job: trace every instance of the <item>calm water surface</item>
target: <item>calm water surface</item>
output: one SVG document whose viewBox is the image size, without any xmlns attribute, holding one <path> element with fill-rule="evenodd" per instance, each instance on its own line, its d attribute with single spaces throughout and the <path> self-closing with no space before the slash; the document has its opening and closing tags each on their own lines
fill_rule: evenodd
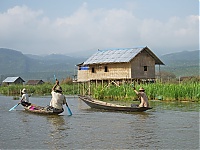
<svg viewBox="0 0 200 150">
<path fill-rule="evenodd" d="M 91 109 L 83 102 L 76 97 L 68 97 L 67 101 L 74 115 L 68 116 L 66 108 L 65 112 L 58 116 L 51 116 L 37 115 L 25 112 L 21 106 L 19 106 L 14 110 L 10 112 L 8 110 L 15 105 L 18 101 L 12 99 L 12 97 L 0 96 L 0 149 L 199 149 L 199 103 L 166 103 L 158 101 L 151 102 L 151 104 L 154 108 L 146 112 L 138 113 L 132 113 L 112 112 L 102 111 Z M 50 97 L 31 97 L 30 101 L 37 104 L 45 106 L 49 104 Z"/>
</svg>

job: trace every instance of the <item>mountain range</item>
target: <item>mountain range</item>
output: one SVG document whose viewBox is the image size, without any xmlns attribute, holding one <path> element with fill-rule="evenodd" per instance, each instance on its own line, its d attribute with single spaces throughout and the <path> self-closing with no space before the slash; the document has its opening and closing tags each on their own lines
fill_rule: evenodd
<svg viewBox="0 0 200 150">
<path fill-rule="evenodd" d="M 77 71 L 76 65 L 83 62 L 88 58 L 84 57 L 71 57 L 66 55 L 56 54 L 47 55 L 43 56 L 27 54 L 24 54 L 19 51 L 5 48 L 0 48 L 0 81 L 4 80 L 8 76 L 19 76 L 26 80 L 35 79 L 41 79 L 45 81 L 53 80 L 54 73 L 58 79 L 64 79 L 67 77 L 71 77 L 76 74 L 76 69 Z M 195 51 L 186 51 L 174 53 L 163 55 L 159 57 L 165 64 L 164 66 L 161 66 L 161 71 L 165 71 L 170 72 L 178 76 L 199 76 L 199 50 Z"/>
<path fill-rule="evenodd" d="M 13 50 L 12 49 L 0 48 L 0 80 L 3 81 L 5 77 L 10 76 L 19 76 L 26 80 L 33 79 L 37 79 L 50 80 L 54 77 L 54 73 L 59 79 L 63 79 L 67 77 L 71 77 L 73 74 L 77 64 L 81 63 L 87 58 L 81 58 L 66 56 L 67 55 L 54 54 L 43 56 L 34 55 L 28 54 L 24 54 L 19 51 Z"/>
<path fill-rule="evenodd" d="M 172 73 L 177 77 L 190 76 L 199 76 L 199 69 L 200 64 L 199 60 L 200 56 L 200 51 L 198 50 L 194 50 L 196 51 L 185 51 L 179 52 L 163 55 L 159 58 L 165 63 L 165 65 L 161 67 L 163 68 L 161 70 Z"/>
</svg>

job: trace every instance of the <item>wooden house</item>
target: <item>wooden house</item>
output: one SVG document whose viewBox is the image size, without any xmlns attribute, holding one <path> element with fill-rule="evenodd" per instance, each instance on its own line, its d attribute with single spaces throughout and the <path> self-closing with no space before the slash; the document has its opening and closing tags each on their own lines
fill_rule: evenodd
<svg viewBox="0 0 200 150">
<path fill-rule="evenodd" d="M 36 85 L 43 84 L 45 82 L 42 80 L 29 80 L 29 82 L 28 80 L 26 84 L 29 85 Z"/>
<path fill-rule="evenodd" d="M 5 85 L 16 84 L 23 84 L 25 81 L 20 77 L 8 77 L 4 80 L 3 81 L 4 86 Z"/>
<path fill-rule="evenodd" d="M 155 65 L 164 65 L 164 63 L 147 47 L 136 47 L 134 48 L 125 48 L 115 49 L 99 50 L 84 62 L 78 65 L 77 80 L 79 82 L 85 82 L 101 80 L 102 81 L 107 81 L 140 80 L 154 80 L 155 78 Z"/>
</svg>

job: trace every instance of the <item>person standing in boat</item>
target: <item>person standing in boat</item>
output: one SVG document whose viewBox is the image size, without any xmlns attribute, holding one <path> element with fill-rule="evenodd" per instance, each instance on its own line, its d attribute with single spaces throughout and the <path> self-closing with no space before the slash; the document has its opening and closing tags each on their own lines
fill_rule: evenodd
<svg viewBox="0 0 200 150">
<path fill-rule="evenodd" d="M 31 103 L 29 103 L 29 96 L 26 89 L 24 88 L 21 93 L 22 93 L 21 104 L 23 106 L 27 107 L 31 105 Z"/>
<path fill-rule="evenodd" d="M 140 97 L 140 101 L 141 101 L 138 107 L 149 107 L 148 99 L 146 94 L 144 88 L 140 87 L 139 92 L 134 88 L 136 87 L 133 87 L 134 92 Z"/>
<path fill-rule="evenodd" d="M 56 82 L 52 89 L 51 96 L 52 94 L 52 98 L 50 102 L 50 108 L 54 109 L 53 110 L 53 112 L 62 112 L 64 111 L 63 106 L 65 103 L 67 107 L 68 105 L 66 101 L 66 97 L 62 94 L 62 89 L 60 85 L 59 86 L 59 82 L 56 78 Z"/>
</svg>

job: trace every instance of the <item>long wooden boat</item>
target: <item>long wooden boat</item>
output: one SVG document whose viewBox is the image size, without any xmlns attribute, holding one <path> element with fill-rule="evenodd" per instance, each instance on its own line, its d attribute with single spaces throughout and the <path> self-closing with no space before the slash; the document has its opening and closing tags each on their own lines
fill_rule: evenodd
<svg viewBox="0 0 200 150">
<path fill-rule="evenodd" d="M 89 106 L 92 108 L 101 109 L 115 111 L 119 111 L 134 112 L 142 112 L 153 108 L 151 107 L 141 107 L 133 106 L 135 107 L 129 106 L 131 107 L 127 106 L 118 105 L 114 104 L 105 102 L 94 99 L 90 98 L 92 97 L 86 96 L 79 96 L 79 98 L 83 101 Z"/>
<path fill-rule="evenodd" d="M 33 104 L 30 104 L 32 105 L 25 107 L 27 106 L 23 106 L 25 110 L 26 111 L 32 113 L 40 114 L 47 115 L 57 115 L 63 112 L 64 111 L 58 112 L 53 112 L 53 110 L 49 109 L 46 108 L 48 107 L 44 107 Z"/>
</svg>

